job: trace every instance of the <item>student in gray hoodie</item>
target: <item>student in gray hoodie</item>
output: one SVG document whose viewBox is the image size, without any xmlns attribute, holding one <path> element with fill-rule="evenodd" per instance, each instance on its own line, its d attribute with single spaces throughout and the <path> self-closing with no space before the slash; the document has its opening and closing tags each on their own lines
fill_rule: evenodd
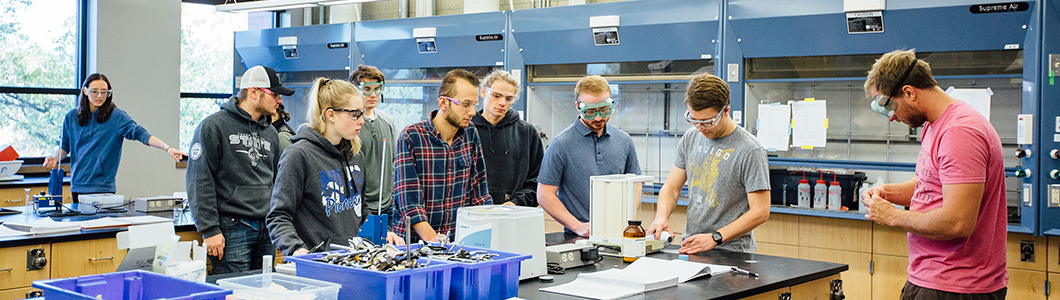
<svg viewBox="0 0 1060 300">
<path fill-rule="evenodd" d="M 213 275 L 261 269 L 263 255 L 275 255 L 275 249 L 265 229 L 265 217 L 268 211 L 270 196 L 281 151 L 277 132 L 271 125 L 270 116 L 282 102 L 280 95 L 291 96 L 294 91 L 282 85 L 273 69 L 255 65 L 242 75 L 239 93 L 231 98 L 220 111 L 209 116 L 200 123 L 193 136 L 186 173 L 186 187 L 197 230 L 202 233 L 207 252 L 213 267 Z"/>
<path fill-rule="evenodd" d="M 347 239 L 357 236 L 364 212 L 364 157 L 360 152 L 361 142 L 357 135 L 364 123 L 364 107 L 362 97 L 353 85 L 345 81 L 317 78 L 309 91 L 306 125 L 300 127 L 293 139 L 293 143 L 281 155 L 276 183 L 272 193 L 271 209 L 267 217 L 267 225 L 272 241 L 284 255 L 302 255 L 313 249 L 327 250 L 330 243 L 345 245 Z"/>
</svg>

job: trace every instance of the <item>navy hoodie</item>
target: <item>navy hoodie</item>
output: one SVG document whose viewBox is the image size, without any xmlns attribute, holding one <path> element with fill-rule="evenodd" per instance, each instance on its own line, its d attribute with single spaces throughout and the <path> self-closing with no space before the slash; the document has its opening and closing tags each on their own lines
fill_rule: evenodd
<svg viewBox="0 0 1060 300">
<path fill-rule="evenodd" d="M 347 245 L 347 239 L 357 236 L 364 212 L 363 197 L 363 174 L 365 159 L 360 152 L 352 153 L 350 142 L 344 139 L 338 146 L 334 145 L 316 130 L 308 126 L 301 126 L 296 135 L 291 138 L 294 143 L 286 148 L 281 156 L 276 183 L 272 193 L 271 209 L 267 218 L 267 225 L 272 243 L 286 256 L 301 248 L 309 250 L 322 242 Z M 320 249 L 329 250 L 328 245 L 322 245 Z"/>
<path fill-rule="evenodd" d="M 185 183 L 197 230 L 207 238 L 220 233 L 220 216 L 263 220 L 268 212 L 274 176 L 281 151 L 277 133 L 266 115 L 256 121 L 245 111 L 238 106 L 238 101 L 234 96 L 223 105 L 221 110 L 205 118 L 196 130 L 190 148 Z"/>
<path fill-rule="evenodd" d="M 499 123 L 494 125 L 484 118 L 481 109 L 472 119 L 479 134 L 487 172 L 488 182 L 488 189 L 495 203 L 502 203 L 510 201 L 519 206 L 539 206 L 536 197 L 537 179 L 544 153 L 543 145 L 537 129 L 531 124 L 520 119 L 516 110 L 509 110 Z"/>
</svg>

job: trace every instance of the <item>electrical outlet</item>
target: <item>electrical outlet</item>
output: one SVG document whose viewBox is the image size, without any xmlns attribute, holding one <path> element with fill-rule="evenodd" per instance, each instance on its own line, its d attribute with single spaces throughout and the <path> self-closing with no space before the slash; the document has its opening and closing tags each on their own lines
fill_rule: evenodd
<svg viewBox="0 0 1060 300">
<path fill-rule="evenodd" d="M 1034 251 L 1035 253 L 1034 245 L 1034 241 L 1024 240 L 1020 240 L 1020 261 L 1022 262 L 1035 263 L 1035 258 Z"/>
<path fill-rule="evenodd" d="M 728 64 L 727 67 L 727 82 L 739 82 L 739 64 Z"/>
</svg>

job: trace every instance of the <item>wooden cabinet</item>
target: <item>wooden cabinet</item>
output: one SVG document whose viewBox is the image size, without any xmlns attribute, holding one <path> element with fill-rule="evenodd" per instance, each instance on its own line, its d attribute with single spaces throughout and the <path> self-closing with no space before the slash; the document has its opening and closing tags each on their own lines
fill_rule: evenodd
<svg viewBox="0 0 1060 300">
<path fill-rule="evenodd" d="M 677 206 L 672 212 L 669 219 L 670 226 L 674 234 L 675 242 L 679 241 L 678 238 L 682 233 L 686 226 L 687 218 L 686 214 L 687 210 L 687 206 Z M 643 225 L 642 225 L 646 231 L 654 220 L 657 205 L 653 203 L 642 203 L 638 212 L 638 213 Z"/>
<path fill-rule="evenodd" d="M 799 243 L 799 235 L 792 231 L 799 228 L 799 216 L 795 215 L 779 214 L 770 214 L 768 221 L 753 230 L 753 234 L 756 242 L 760 244 L 760 250 L 762 242 L 766 243 L 786 245 L 793 245 L 797 246 Z"/>
<path fill-rule="evenodd" d="M 1008 233 L 1006 244 L 1006 262 L 1009 269 L 1013 268 L 1036 271 L 1047 271 L 1047 260 L 1045 256 L 1047 252 L 1047 237 L 1041 236 L 1033 236 L 1028 234 L 1014 233 Z M 1021 245 L 1025 244 L 1032 249 L 1034 254 L 1030 256 L 1030 261 L 1021 261 Z"/>
<path fill-rule="evenodd" d="M 790 287 L 791 297 L 792 300 L 827 300 L 831 299 L 830 294 L 830 284 L 832 280 L 840 279 L 840 275 L 834 275 L 829 277 L 819 279 L 806 283 Z M 846 281 L 844 280 L 844 286 L 846 286 Z M 844 292 L 848 291 L 844 288 Z"/>
<path fill-rule="evenodd" d="M 787 287 L 779 289 L 763 293 L 746 298 L 742 298 L 742 300 L 778 300 L 780 295 L 784 293 L 790 292 L 790 287 Z"/>
<path fill-rule="evenodd" d="M 908 278 L 907 268 L 908 266 L 908 257 L 874 254 L 872 257 L 873 268 L 872 281 L 872 300 L 888 300 L 899 299 L 904 285 Z"/>
<path fill-rule="evenodd" d="M 869 272 L 869 263 L 872 254 L 856 252 L 805 247 L 800 247 L 798 258 L 812 260 L 848 264 L 850 270 L 840 273 L 838 278 L 843 280 L 844 291 L 847 299 L 868 299 L 873 288 L 872 283 L 872 276 Z M 792 295 L 795 300 L 795 290 L 793 286 Z"/>
<path fill-rule="evenodd" d="M 53 259 L 51 264 L 52 268 L 52 277 L 57 278 L 73 277 L 91 274 L 96 274 L 114 272 L 124 258 L 127 250 L 117 248 L 116 238 L 99 239 L 56 243 L 52 244 Z"/>
<path fill-rule="evenodd" d="M 1044 300 L 1047 298 L 1044 291 L 1045 283 L 1047 276 L 1046 272 L 1024 270 L 1009 268 L 1008 270 L 1009 278 L 1007 295 L 1007 299 L 1034 300 Z"/>
<path fill-rule="evenodd" d="M 8 188 L 0 189 L 0 208 L 11 207 L 18 207 L 25 206 L 25 188 Z M 30 194 L 35 195 L 40 194 L 40 192 L 48 192 L 48 186 L 44 186 L 42 187 L 29 187 L 30 191 Z M 70 184 L 64 184 L 63 189 L 63 195 L 70 196 Z M 69 202 L 70 200 L 63 199 L 64 202 Z"/>
<path fill-rule="evenodd" d="M 0 299 L 4 300 L 13 299 L 23 299 L 30 298 L 32 292 L 40 292 L 40 289 L 29 287 L 20 288 L 5 290 L 0 290 Z"/>
<path fill-rule="evenodd" d="M 901 228 L 882 225 L 872 223 L 872 253 L 879 254 L 897 256 L 908 256 L 908 236 L 906 231 Z"/>
<path fill-rule="evenodd" d="M 48 244 L 23 246 L 4 248 L 0 248 L 0 291 L 16 288 L 30 287 L 33 281 L 46 279 L 50 279 L 50 266 L 54 263 L 52 253 Z M 32 249 L 44 249 L 45 257 L 49 260 L 42 270 L 27 271 L 27 252 Z"/>
<path fill-rule="evenodd" d="M 872 252 L 872 223 L 867 221 L 805 216 L 800 216 L 798 229 L 799 247 L 811 247 L 868 253 Z"/>
</svg>

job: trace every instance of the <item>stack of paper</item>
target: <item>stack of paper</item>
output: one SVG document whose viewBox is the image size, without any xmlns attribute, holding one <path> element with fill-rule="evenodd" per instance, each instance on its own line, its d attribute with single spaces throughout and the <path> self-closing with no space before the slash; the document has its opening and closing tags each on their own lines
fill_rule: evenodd
<svg viewBox="0 0 1060 300">
<path fill-rule="evenodd" d="M 46 234 L 73 231 L 79 231 L 81 228 L 81 222 L 56 222 L 49 218 L 43 218 L 29 223 L 9 221 L 3 224 L 9 228 L 30 233 L 31 234 Z"/>
<path fill-rule="evenodd" d="M 94 229 L 109 228 L 130 226 L 132 223 L 128 221 L 123 220 L 114 218 L 107 217 L 103 218 L 86 221 L 81 222 L 81 229 Z"/>
<path fill-rule="evenodd" d="M 690 280 L 705 276 L 717 275 L 731 272 L 733 266 L 718 265 L 693 262 L 681 260 L 665 260 L 647 257 L 642 257 L 625 268 L 623 271 L 640 274 L 668 274 L 677 276 L 680 283 L 686 282 Z"/>
<path fill-rule="evenodd" d="M 677 285 L 699 277 L 716 275 L 731 272 L 733 266 L 717 265 L 677 260 L 665 260 L 646 257 L 642 257 L 623 269 L 612 269 L 591 273 L 581 273 L 573 282 L 539 289 L 543 291 L 595 299 L 616 299 L 645 292 Z"/>
<path fill-rule="evenodd" d="M 573 282 L 539 289 L 542 291 L 595 299 L 614 299 L 621 298 L 663 288 L 675 286 L 678 282 L 677 277 L 669 276 L 658 277 L 647 274 L 637 274 L 619 269 L 611 269 L 590 273 L 581 273 Z"/>
<path fill-rule="evenodd" d="M 0 238 L 16 236 L 21 236 L 30 234 L 27 232 L 10 229 L 6 227 L 2 226 L 0 226 Z"/>
</svg>

